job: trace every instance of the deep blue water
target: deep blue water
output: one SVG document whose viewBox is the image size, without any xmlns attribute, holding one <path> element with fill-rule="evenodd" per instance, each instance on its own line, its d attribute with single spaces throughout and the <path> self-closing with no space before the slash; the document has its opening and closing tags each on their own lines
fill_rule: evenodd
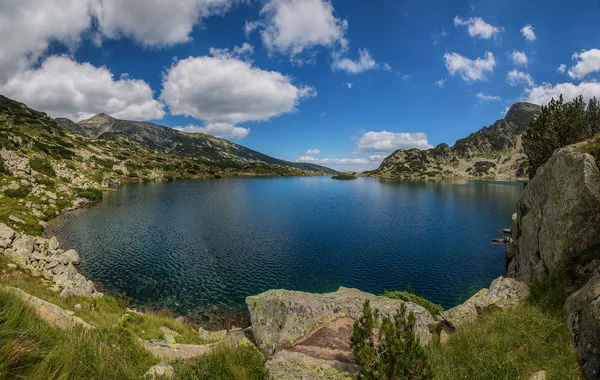
<svg viewBox="0 0 600 380">
<path fill-rule="evenodd" d="M 199 315 L 207 310 L 244 309 L 244 297 L 275 288 L 320 292 L 334 291 L 340 286 L 355 287 L 368 292 L 381 293 L 385 289 L 405 289 L 409 283 L 416 293 L 448 307 L 458 304 L 505 272 L 505 252 L 503 246 L 490 243 L 490 239 L 499 235 L 498 230 L 510 226 L 510 218 L 522 187 L 522 183 L 469 181 L 453 182 L 414 181 L 361 178 L 355 181 L 340 181 L 319 177 L 303 178 L 243 178 L 122 185 L 117 191 L 106 193 L 103 202 L 93 207 L 69 213 L 54 220 L 51 228 L 65 248 L 77 248 L 82 258 L 81 271 L 92 280 L 101 282 L 111 291 L 124 292 L 136 302 L 156 307 L 165 307 L 189 315 Z"/>
</svg>

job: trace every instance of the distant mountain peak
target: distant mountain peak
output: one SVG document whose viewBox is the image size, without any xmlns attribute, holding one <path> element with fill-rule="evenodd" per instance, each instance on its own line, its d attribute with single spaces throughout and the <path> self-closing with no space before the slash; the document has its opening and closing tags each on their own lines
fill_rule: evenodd
<svg viewBox="0 0 600 380">
<path fill-rule="evenodd" d="M 113 122 L 118 120 L 107 114 L 103 113 L 99 113 L 88 119 L 80 121 L 80 123 L 98 123 Z"/>
</svg>

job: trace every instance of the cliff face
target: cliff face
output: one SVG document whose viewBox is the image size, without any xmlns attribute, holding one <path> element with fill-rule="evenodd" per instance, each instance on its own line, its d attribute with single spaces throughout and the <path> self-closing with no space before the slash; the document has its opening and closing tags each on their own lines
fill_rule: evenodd
<svg viewBox="0 0 600 380">
<path fill-rule="evenodd" d="M 509 256 L 508 275 L 523 280 L 543 280 L 554 273 L 564 260 L 600 242 L 600 171 L 593 156 L 581 151 L 581 147 L 587 143 L 581 143 L 557 150 L 546 164 L 538 170 L 533 180 L 528 183 L 517 204 L 517 215 L 512 234 L 513 243 L 509 248 Z"/>
<path fill-rule="evenodd" d="M 563 310 L 578 359 L 588 380 L 600 378 L 600 259 L 592 260 L 600 251 L 600 172 L 596 157 L 584 152 L 590 151 L 589 147 L 598 144 L 599 140 L 592 144 L 585 142 L 573 145 L 557 150 L 544 166 L 540 168 L 524 190 L 517 205 L 517 214 L 513 217 L 512 242 L 507 247 L 508 275 L 525 281 L 558 278 L 565 275 L 565 267 L 571 283 L 567 291 L 572 294 L 567 298 Z"/>
<path fill-rule="evenodd" d="M 500 179 L 513 179 L 526 177 L 527 161 L 521 145 L 521 135 L 528 129 L 530 121 L 541 113 L 541 107 L 528 103 L 516 103 L 509 110 L 505 118 L 497 121 L 489 127 L 485 127 L 463 139 L 458 140 L 453 147 L 443 143 L 432 149 L 426 150 L 413 149 L 407 150 L 398 150 L 384 160 L 378 169 L 367 174 L 376 176 L 391 177 L 492 177 Z"/>
</svg>

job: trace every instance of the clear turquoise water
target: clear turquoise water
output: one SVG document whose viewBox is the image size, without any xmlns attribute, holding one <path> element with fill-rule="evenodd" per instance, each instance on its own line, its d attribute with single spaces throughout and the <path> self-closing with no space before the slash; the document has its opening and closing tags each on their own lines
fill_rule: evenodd
<svg viewBox="0 0 600 380">
<path fill-rule="evenodd" d="M 522 187 L 522 183 L 464 181 L 460 182 L 409 181 L 361 178 L 355 181 L 338 181 L 327 178 L 311 177 L 307 178 L 245 178 L 122 185 L 116 192 L 105 193 L 104 201 L 96 206 L 67 214 L 53 221 L 51 228 L 65 247 L 79 250 L 82 260 L 81 271 L 92 280 L 102 282 L 109 290 L 125 293 L 135 301 L 149 306 L 170 308 L 180 313 L 197 316 L 208 312 L 243 309 L 246 296 L 277 288 L 317 292 L 334 291 L 340 286 L 355 287 L 368 292 L 381 293 L 385 289 L 405 289 L 409 283 L 416 293 L 447 307 L 455 306 L 505 272 L 505 252 L 503 246 L 490 243 L 491 238 L 499 236 L 499 230 L 510 226 L 510 218 Z"/>
</svg>

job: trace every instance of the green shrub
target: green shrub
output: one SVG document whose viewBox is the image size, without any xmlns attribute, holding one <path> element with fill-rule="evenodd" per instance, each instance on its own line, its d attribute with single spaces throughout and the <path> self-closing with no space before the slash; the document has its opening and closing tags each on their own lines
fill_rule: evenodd
<svg viewBox="0 0 600 380">
<path fill-rule="evenodd" d="M 50 177 L 56 177 L 56 174 L 52 166 L 48 160 L 40 157 L 33 157 L 29 159 L 29 164 L 32 169 L 42 174 L 46 175 Z"/>
<path fill-rule="evenodd" d="M 355 361 L 361 368 L 361 378 L 369 380 L 408 379 L 430 379 L 431 375 L 425 352 L 414 335 L 414 328 L 416 319 L 412 311 L 406 317 L 406 307 L 403 303 L 392 321 L 385 316 L 382 320 L 377 338 L 373 335 L 377 324 L 378 311 L 373 312 L 367 299 L 363 306 L 363 315 L 354 324 L 351 340 L 351 347 Z"/>
<path fill-rule="evenodd" d="M 48 187 L 51 187 L 55 185 L 55 182 L 49 178 L 43 177 L 39 176 L 41 177 L 36 178 L 37 183 L 41 185 L 44 185 Z"/>
<path fill-rule="evenodd" d="M 7 189 L 3 191 L 4 195 L 10 198 L 26 198 L 29 193 L 31 189 L 30 187 L 22 186 L 17 189 Z"/>
<path fill-rule="evenodd" d="M 83 198 L 88 199 L 88 200 L 93 202 L 101 200 L 103 196 L 103 194 L 102 190 L 93 188 L 85 189 L 79 188 L 75 188 L 74 190 L 76 195 L 81 198 Z"/>
<path fill-rule="evenodd" d="M 215 379 L 224 380 L 260 380 L 267 379 L 268 375 L 265 368 L 266 360 L 262 354 L 254 346 L 246 345 L 241 345 L 237 347 L 228 347 L 224 345 L 219 345 L 208 354 L 201 358 L 178 361 L 172 364 L 180 379 L 209 380 Z"/>
<path fill-rule="evenodd" d="M 434 303 L 422 297 L 416 295 L 411 291 L 390 291 L 384 290 L 383 296 L 389 298 L 400 300 L 407 302 L 411 302 L 423 307 L 428 311 L 434 316 L 439 315 L 444 310 L 442 306 Z"/>
<path fill-rule="evenodd" d="M 588 139 L 600 133 L 600 106 L 596 98 L 591 99 L 586 107 L 582 95 L 571 101 L 565 103 L 561 94 L 558 100 L 552 99 L 547 106 L 543 106 L 541 115 L 532 121 L 529 130 L 523 135 L 523 145 L 525 153 L 529 160 L 529 175 L 532 179 L 538 169 L 550 158 L 554 151 L 562 147 Z"/>
</svg>

